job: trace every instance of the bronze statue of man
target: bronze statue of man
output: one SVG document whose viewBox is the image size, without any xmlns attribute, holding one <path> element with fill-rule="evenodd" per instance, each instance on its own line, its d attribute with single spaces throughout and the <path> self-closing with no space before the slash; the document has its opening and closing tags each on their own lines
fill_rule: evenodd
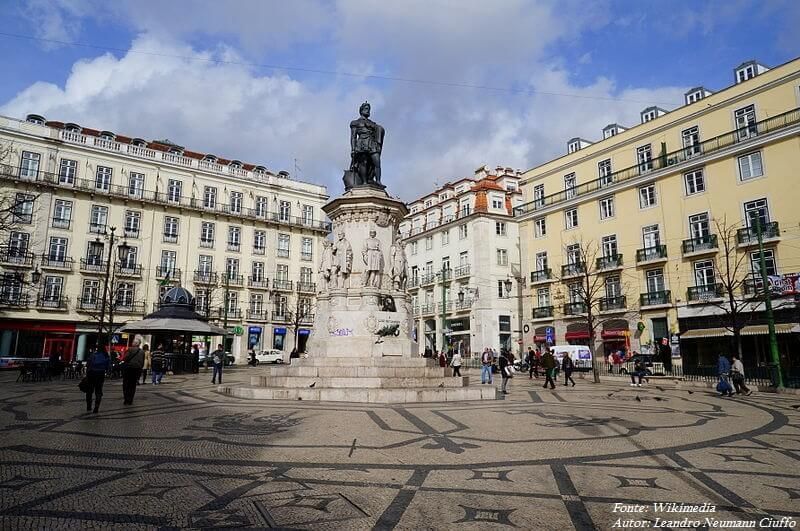
<svg viewBox="0 0 800 531">
<path fill-rule="evenodd" d="M 351 137 L 351 166 L 349 172 L 345 172 L 345 189 L 348 190 L 355 186 L 371 184 L 381 186 L 381 155 L 385 132 L 384 128 L 370 119 L 371 108 L 369 103 L 365 102 L 360 107 L 359 111 L 360 117 L 350 123 Z"/>
</svg>

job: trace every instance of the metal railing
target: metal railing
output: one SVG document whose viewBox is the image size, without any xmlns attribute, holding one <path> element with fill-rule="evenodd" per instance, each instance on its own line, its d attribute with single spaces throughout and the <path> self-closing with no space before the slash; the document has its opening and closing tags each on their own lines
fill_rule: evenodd
<svg viewBox="0 0 800 531">
<path fill-rule="evenodd" d="M 658 291 L 643 293 L 640 294 L 640 306 L 649 306 L 669 304 L 671 303 L 671 294 L 670 290 L 664 290 L 662 291 Z"/>
<path fill-rule="evenodd" d="M 542 307 L 536 307 L 532 309 L 532 318 L 535 319 L 548 318 L 552 318 L 554 313 L 554 306 L 544 306 Z"/>
<path fill-rule="evenodd" d="M 431 314 L 435 313 L 435 304 L 431 303 L 432 304 L 423 304 L 421 307 L 422 314 Z"/>
<path fill-rule="evenodd" d="M 272 314 L 272 321 L 275 322 L 288 323 L 289 321 L 289 316 L 287 313 L 278 311 L 273 311 Z"/>
<path fill-rule="evenodd" d="M 222 285 L 226 284 L 229 286 L 239 287 L 244 285 L 244 276 L 242 275 L 230 273 L 226 273 L 222 275 Z"/>
<path fill-rule="evenodd" d="M 248 287 L 256 289 L 268 289 L 269 283 L 268 279 L 261 277 L 256 278 L 251 275 L 248 279 Z"/>
<path fill-rule="evenodd" d="M 67 298 L 63 296 L 55 296 L 40 294 L 37 298 L 36 306 L 41 309 L 56 310 L 67 310 Z"/>
<path fill-rule="evenodd" d="M 297 291 L 300 292 L 312 293 L 316 291 L 316 284 L 311 282 L 297 282 Z"/>
<path fill-rule="evenodd" d="M 611 269 L 622 267 L 623 263 L 623 258 L 622 254 L 615 254 L 613 255 L 597 257 L 596 262 L 596 266 L 598 270 Z"/>
<path fill-rule="evenodd" d="M 572 188 L 555 193 L 542 198 L 538 198 L 514 209 L 514 215 L 519 216 L 534 212 L 608 187 L 610 183 L 616 184 L 634 179 L 646 173 L 651 173 L 690 161 L 695 164 L 702 156 L 682 148 L 676 151 L 665 153 L 660 156 L 649 161 L 646 166 L 637 164 Z M 796 108 L 786 112 L 747 126 L 761 136 L 794 126 L 800 123 L 800 109 Z M 740 128 L 697 144 L 695 144 L 703 156 L 709 155 L 738 144 L 749 142 L 754 136 L 750 134 L 744 138 L 740 137 Z"/>
<path fill-rule="evenodd" d="M 156 278 L 162 279 L 168 277 L 173 280 L 180 280 L 182 274 L 181 269 L 172 267 L 166 267 L 159 265 L 156 268 Z"/>
<path fill-rule="evenodd" d="M 0 308 L 23 309 L 27 309 L 29 306 L 29 298 L 27 293 L 21 293 L 5 291 L 4 293 L 0 294 Z"/>
<path fill-rule="evenodd" d="M 130 264 L 114 263 L 114 269 L 117 274 L 121 276 L 141 276 L 142 272 L 142 264 Z"/>
<path fill-rule="evenodd" d="M 585 263 L 580 262 L 573 263 L 562 265 L 562 277 L 569 277 L 578 276 L 585 273 Z"/>
<path fill-rule="evenodd" d="M 57 269 L 66 271 L 70 271 L 73 269 L 74 261 L 72 257 L 62 257 L 44 254 L 40 258 L 40 264 L 43 269 Z"/>
<path fill-rule="evenodd" d="M 465 264 L 455 268 L 454 273 L 456 278 L 462 277 L 471 275 L 470 274 L 470 266 L 469 264 Z"/>
<path fill-rule="evenodd" d="M 178 243 L 178 236 L 179 235 L 175 234 L 164 233 L 162 239 L 163 243 L 174 243 L 172 244 Z"/>
<path fill-rule="evenodd" d="M 637 263 L 643 263 L 667 259 L 667 245 L 659 245 L 657 246 L 643 248 L 637 249 L 636 256 Z"/>
<path fill-rule="evenodd" d="M 717 250 L 718 246 L 718 236 L 715 234 L 706 235 L 683 240 L 682 245 L 682 249 L 684 254 L 696 253 L 700 252 Z"/>
<path fill-rule="evenodd" d="M 293 281 L 289 280 L 281 279 L 273 279 L 272 284 L 273 282 L 273 289 L 278 290 L 288 291 L 292 291 L 293 287 Z"/>
<path fill-rule="evenodd" d="M 101 273 L 105 272 L 105 262 L 103 256 L 92 256 L 89 258 L 80 258 L 80 268 L 81 272 L 96 273 Z"/>
<path fill-rule="evenodd" d="M 536 282 L 540 282 L 552 279 L 552 272 L 551 268 L 546 268 L 544 269 L 530 272 L 530 279 L 532 283 Z"/>
<path fill-rule="evenodd" d="M 606 311 L 626 309 L 627 307 L 626 300 L 626 296 L 617 296 L 615 297 L 608 297 L 600 298 L 599 303 L 599 307 L 600 311 Z"/>
<path fill-rule="evenodd" d="M 114 303 L 114 312 L 122 314 L 141 314 L 145 312 L 145 302 L 124 302 L 118 301 Z"/>
<path fill-rule="evenodd" d="M 17 247 L 5 247 L 0 250 L 0 262 L 4 265 L 20 267 L 33 267 L 34 255 L 31 251 L 15 248 Z"/>
<path fill-rule="evenodd" d="M 269 312 L 264 310 L 259 310 L 247 309 L 247 318 L 251 320 L 262 320 L 264 321 L 269 319 Z"/>
<path fill-rule="evenodd" d="M 193 281 L 196 283 L 212 284 L 216 284 L 218 276 L 216 272 L 210 272 L 195 270 L 193 276 Z"/>
<path fill-rule="evenodd" d="M 737 241 L 739 245 L 752 245 L 757 244 L 758 240 L 757 231 L 755 227 L 746 227 L 737 230 Z M 777 221 L 773 221 L 764 224 L 762 228 L 762 240 L 772 239 L 780 237 L 779 225 Z"/>
<path fill-rule="evenodd" d="M 687 300 L 691 302 L 694 301 L 704 301 L 715 298 L 719 298 L 723 296 L 723 285 L 719 283 L 704 285 L 692 286 L 687 289 Z"/>
<path fill-rule="evenodd" d="M 585 302 L 573 302 L 571 303 L 565 303 L 563 309 L 564 315 L 571 316 L 580 315 L 587 312 L 587 306 Z"/>
</svg>

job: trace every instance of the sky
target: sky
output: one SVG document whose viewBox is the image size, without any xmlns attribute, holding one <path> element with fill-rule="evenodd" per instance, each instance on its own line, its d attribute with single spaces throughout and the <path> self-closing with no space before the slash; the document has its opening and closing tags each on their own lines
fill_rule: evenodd
<svg viewBox="0 0 800 531">
<path fill-rule="evenodd" d="M 0 2 L 0 51 L 4 74 L 0 89 L 0 115 L 22 118 L 31 112 L 56 120 L 148 139 L 169 139 L 192 150 L 263 165 L 273 171 L 287 170 L 297 179 L 326 185 L 333 196 L 342 192 L 341 173 L 349 164 L 349 122 L 357 116 L 361 102 L 372 103 L 372 118 L 387 130 L 382 157 L 383 180 L 391 194 L 410 201 L 449 181 L 469 176 L 482 165 L 528 169 L 565 153 L 567 140 L 577 136 L 596 141 L 606 124 L 636 125 L 641 109 L 654 104 L 670 110 L 682 104 L 685 90 L 701 85 L 715 91 L 733 84 L 733 68 L 750 58 L 774 66 L 800 56 L 800 3 L 796 0 L 645 0 L 490 0 L 224 0 L 7 0 Z"/>
</svg>

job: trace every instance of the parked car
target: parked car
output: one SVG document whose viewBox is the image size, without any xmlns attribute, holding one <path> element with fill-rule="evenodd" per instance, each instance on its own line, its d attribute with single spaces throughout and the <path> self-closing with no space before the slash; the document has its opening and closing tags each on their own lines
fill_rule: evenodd
<svg viewBox="0 0 800 531">
<path fill-rule="evenodd" d="M 284 363 L 284 352 L 279 350 L 271 349 L 273 350 L 268 350 L 262 351 L 256 354 L 256 365 L 260 363 L 268 363 L 279 364 Z"/>
<path fill-rule="evenodd" d="M 574 365 L 574 370 L 579 371 L 588 371 L 592 370 L 592 354 L 590 350 L 587 346 L 579 345 L 557 345 L 550 347 L 552 352 L 553 352 L 558 364 L 558 368 L 560 368 L 565 354 L 569 353 Z"/>
<path fill-rule="evenodd" d="M 213 364 L 212 354 L 207 354 L 204 356 L 199 356 L 199 366 L 204 367 L 211 367 Z M 225 355 L 224 366 L 231 366 L 235 364 L 235 357 L 230 352 L 226 352 Z"/>
</svg>

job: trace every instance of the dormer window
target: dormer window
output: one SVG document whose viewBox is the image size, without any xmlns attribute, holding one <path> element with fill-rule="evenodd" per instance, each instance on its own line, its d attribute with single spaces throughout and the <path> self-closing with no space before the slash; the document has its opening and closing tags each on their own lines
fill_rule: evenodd
<svg viewBox="0 0 800 531">
<path fill-rule="evenodd" d="M 45 125 L 45 120 L 42 116 L 34 114 L 29 114 L 26 118 L 26 122 L 35 124 L 40 125 Z"/>
<path fill-rule="evenodd" d="M 744 63 L 735 69 L 735 81 L 737 84 L 753 78 L 769 70 L 769 68 L 755 61 L 749 61 Z"/>
<path fill-rule="evenodd" d="M 568 153 L 572 153 L 577 152 L 580 148 L 580 142 L 576 140 L 577 141 L 572 141 L 568 143 Z"/>
<path fill-rule="evenodd" d="M 229 167 L 232 168 L 238 169 L 242 168 L 243 165 L 241 161 L 235 160 L 234 160 L 229 163 Z"/>
<path fill-rule="evenodd" d="M 431 199 L 427 199 L 424 204 L 425 208 L 429 208 L 430 207 L 433 205 L 433 200 Z"/>
<path fill-rule="evenodd" d="M 658 107 L 649 107 L 640 112 L 641 119 L 641 123 L 646 123 L 655 119 L 662 115 L 666 114 L 667 111 Z"/>
<path fill-rule="evenodd" d="M 138 138 L 136 138 L 131 141 L 131 145 L 138 147 L 144 148 L 147 146 L 147 142 L 145 140 Z"/>
<path fill-rule="evenodd" d="M 213 163 L 217 162 L 217 158 L 215 155 L 211 154 L 208 154 L 204 156 L 202 160 L 206 162 Z"/>
<path fill-rule="evenodd" d="M 113 132 L 107 131 L 102 131 L 99 136 L 101 140 L 110 141 L 114 141 L 115 139 L 115 135 Z"/>
<path fill-rule="evenodd" d="M 262 166 L 256 166 L 254 169 L 254 173 L 259 174 L 265 174 L 267 171 L 266 167 Z"/>
<path fill-rule="evenodd" d="M 169 148 L 169 153 L 176 155 L 183 155 L 184 149 L 178 146 L 174 146 Z"/>
<path fill-rule="evenodd" d="M 79 125 L 72 123 L 67 123 L 69 124 L 65 124 L 65 129 L 67 132 L 74 133 L 81 133 L 81 128 Z"/>
</svg>

